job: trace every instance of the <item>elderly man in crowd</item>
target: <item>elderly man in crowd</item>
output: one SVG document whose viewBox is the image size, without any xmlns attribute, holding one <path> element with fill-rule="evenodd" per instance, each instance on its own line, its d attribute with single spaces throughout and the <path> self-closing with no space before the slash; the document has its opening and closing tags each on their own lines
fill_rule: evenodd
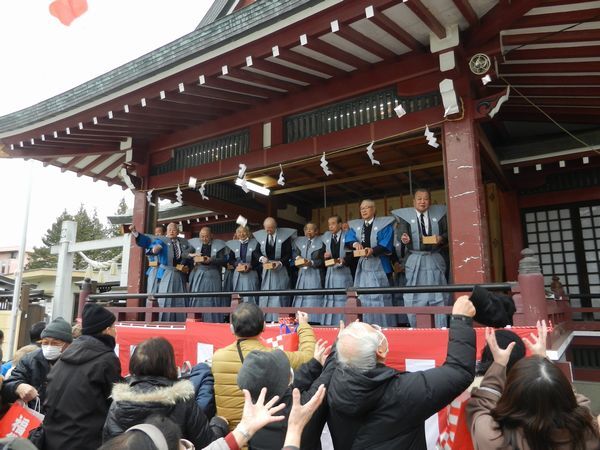
<svg viewBox="0 0 600 450">
<path fill-rule="evenodd" d="M 337 340 L 336 365 L 328 389 L 327 401 L 329 408 L 328 422 L 335 449 L 388 449 L 419 450 L 427 448 L 424 427 L 425 420 L 448 404 L 466 389 L 474 379 L 476 350 L 476 339 L 472 324 L 475 309 L 467 296 L 461 296 L 454 305 L 450 322 L 449 339 L 446 361 L 441 367 L 415 372 L 400 372 L 384 364 L 389 350 L 387 339 L 380 329 L 364 323 L 354 322 L 341 331 Z"/>
<path fill-rule="evenodd" d="M 195 253 L 189 255 L 194 258 L 194 268 L 191 273 L 189 279 L 190 293 L 217 292 L 222 292 L 222 269 L 225 265 L 229 256 L 229 250 L 223 240 L 213 238 L 211 227 L 204 227 L 200 230 L 199 239 L 193 239 L 188 242 L 195 248 Z M 223 297 L 216 296 L 214 297 L 192 297 L 190 300 L 190 306 L 198 307 L 205 306 L 226 306 L 230 300 Z M 203 313 L 203 321 L 207 322 L 222 323 L 224 320 L 224 313 Z"/>
</svg>

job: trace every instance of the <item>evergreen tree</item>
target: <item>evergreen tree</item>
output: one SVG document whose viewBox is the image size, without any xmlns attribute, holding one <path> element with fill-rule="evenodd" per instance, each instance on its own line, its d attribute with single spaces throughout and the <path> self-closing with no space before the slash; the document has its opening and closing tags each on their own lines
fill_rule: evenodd
<svg viewBox="0 0 600 450">
<path fill-rule="evenodd" d="M 98 218 L 96 210 L 94 209 L 91 216 L 82 204 L 77 212 L 73 215 L 69 214 L 66 210 L 57 217 L 42 239 L 43 246 L 34 248 L 33 252 L 31 253 L 27 269 L 56 268 L 58 259 L 57 255 L 52 255 L 50 252 L 51 247 L 60 243 L 61 230 L 63 221 L 70 220 L 77 222 L 77 232 L 76 241 L 80 242 L 101 239 L 113 236 L 113 230 L 108 227 L 104 227 Z M 102 261 L 106 261 L 121 253 L 121 248 L 98 250 L 85 252 L 86 256 L 93 260 Z M 79 254 L 74 254 L 74 269 L 79 270 L 86 270 L 87 264 Z M 124 199 L 119 206 L 120 211 L 124 203 Z"/>
</svg>

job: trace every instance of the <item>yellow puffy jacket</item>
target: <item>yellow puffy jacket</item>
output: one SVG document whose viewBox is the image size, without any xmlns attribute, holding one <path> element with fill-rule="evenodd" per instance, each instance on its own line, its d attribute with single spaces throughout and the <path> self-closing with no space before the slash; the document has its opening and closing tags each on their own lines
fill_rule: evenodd
<svg viewBox="0 0 600 450">
<path fill-rule="evenodd" d="M 242 365 L 238 352 L 236 342 L 218 350 L 213 354 L 212 369 L 214 380 L 214 388 L 217 411 L 217 415 L 224 417 L 229 421 L 230 430 L 234 429 L 236 425 L 240 422 L 243 410 L 244 400 L 243 394 L 237 384 L 237 375 Z M 313 357 L 315 345 L 315 334 L 310 324 L 302 324 L 298 327 L 299 347 L 298 351 L 292 352 L 285 352 L 289 359 L 292 368 L 296 369 Z M 264 346 L 258 337 L 241 340 L 240 347 L 244 356 L 254 350 L 263 351 L 272 351 L 272 348 Z"/>
</svg>

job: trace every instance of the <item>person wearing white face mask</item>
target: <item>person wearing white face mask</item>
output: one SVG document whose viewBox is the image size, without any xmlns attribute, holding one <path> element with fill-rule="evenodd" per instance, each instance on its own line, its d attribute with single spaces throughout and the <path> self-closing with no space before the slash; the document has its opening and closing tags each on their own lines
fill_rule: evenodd
<svg viewBox="0 0 600 450">
<path fill-rule="evenodd" d="M 44 405 L 48 373 L 61 354 L 73 340 L 70 323 L 59 317 L 48 324 L 41 334 L 41 348 L 25 356 L 13 370 L 10 377 L 2 387 L 2 397 L 4 401 L 11 402 L 20 399 L 29 404 L 31 408 L 35 408 L 36 398 L 39 397 L 41 405 Z"/>
</svg>

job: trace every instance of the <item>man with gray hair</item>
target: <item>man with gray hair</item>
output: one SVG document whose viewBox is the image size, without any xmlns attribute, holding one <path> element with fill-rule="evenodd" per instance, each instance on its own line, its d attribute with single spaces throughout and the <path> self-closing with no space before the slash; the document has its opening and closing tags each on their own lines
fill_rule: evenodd
<svg viewBox="0 0 600 450">
<path fill-rule="evenodd" d="M 475 308 L 467 296 L 461 296 L 454 304 L 450 322 L 449 339 L 446 361 L 442 366 L 419 372 L 400 372 L 384 364 L 389 350 L 387 339 L 378 326 L 354 322 L 341 331 L 336 344 L 335 361 L 336 366 L 328 388 L 327 400 L 329 409 L 327 422 L 332 435 L 334 449 L 427 449 L 424 427 L 425 420 L 447 405 L 468 387 L 473 380 L 475 372 L 476 340 L 472 324 Z"/>
</svg>

